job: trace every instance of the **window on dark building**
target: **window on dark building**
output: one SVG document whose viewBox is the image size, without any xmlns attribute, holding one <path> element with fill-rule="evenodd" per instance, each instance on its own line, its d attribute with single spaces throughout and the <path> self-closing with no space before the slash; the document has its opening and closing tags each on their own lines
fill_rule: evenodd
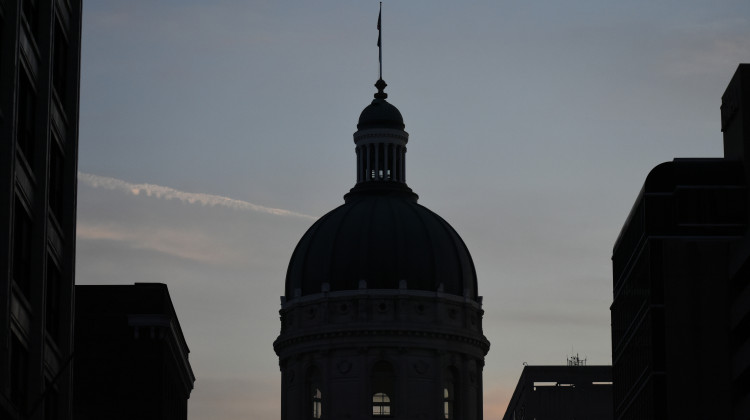
<svg viewBox="0 0 750 420">
<path fill-rule="evenodd" d="M 18 196 L 16 198 L 13 233 L 13 278 L 16 284 L 25 296 L 29 297 L 31 278 L 31 254 L 32 224 L 31 220 L 25 208 L 20 202 Z"/>
<path fill-rule="evenodd" d="M 444 419 L 452 419 L 453 417 L 452 408 L 453 410 L 452 401 L 452 392 L 446 387 L 443 391 L 443 403 Z"/>
<path fill-rule="evenodd" d="M 47 270 L 45 294 L 46 308 L 45 315 L 46 327 L 47 331 L 52 338 L 57 341 L 60 337 L 61 309 L 60 309 L 62 282 L 62 277 L 56 264 L 52 258 L 47 258 Z"/>
<path fill-rule="evenodd" d="M 4 68 L 3 64 L 5 61 L 6 53 L 6 49 L 4 43 L 5 36 L 4 38 L 5 23 L 4 16 L 0 13 L 0 69 Z M 0 117 L 3 117 L 7 111 L 0 106 Z M 4 76 L 3 71 L 0 75 Z"/>
<path fill-rule="evenodd" d="M 386 393 L 378 392 L 373 395 L 373 416 L 391 416 L 391 404 L 390 397 Z"/>
<path fill-rule="evenodd" d="M 372 416 L 393 416 L 393 402 L 392 398 L 395 394 L 395 389 L 394 385 L 395 379 L 395 374 L 391 365 L 384 361 L 380 361 L 373 366 L 372 375 Z"/>
<path fill-rule="evenodd" d="M 28 351 L 15 334 L 11 332 L 11 374 L 10 393 L 11 401 L 20 412 L 25 412 L 27 407 L 27 388 L 28 366 Z"/>
<path fill-rule="evenodd" d="M 456 387 L 457 372 L 452 368 L 448 368 L 445 373 L 445 379 L 443 391 L 443 411 L 445 419 L 455 419 L 456 407 L 457 385 Z"/>
<path fill-rule="evenodd" d="M 23 8 L 22 6 L 23 15 L 28 26 L 31 34 L 34 38 L 38 38 L 39 26 L 39 17 L 37 5 L 35 0 L 23 0 Z"/>
<path fill-rule="evenodd" d="M 313 366 L 308 369 L 306 377 L 306 386 L 310 413 L 312 419 L 322 419 L 323 397 L 321 387 L 321 375 L 317 368 Z"/>
<path fill-rule="evenodd" d="M 312 400 L 312 419 L 320 419 L 322 415 L 322 394 L 319 388 L 315 388 L 313 391 Z"/>
<path fill-rule="evenodd" d="M 49 196 L 49 206 L 57 221 L 61 223 L 63 216 L 63 192 L 64 184 L 63 180 L 64 176 L 64 157 L 57 141 L 53 141 L 50 148 L 50 163 L 48 192 Z"/>
<path fill-rule="evenodd" d="M 66 94 L 67 67 L 68 47 L 68 43 L 64 33 L 59 22 L 56 22 L 55 26 L 54 43 L 54 58 L 53 71 L 53 85 L 58 98 L 63 105 L 65 104 Z"/>
<path fill-rule="evenodd" d="M 35 148 L 35 116 L 36 94 L 25 72 L 21 71 L 19 78 L 18 127 L 17 138 L 21 151 L 30 167 L 33 169 L 33 164 Z"/>
</svg>

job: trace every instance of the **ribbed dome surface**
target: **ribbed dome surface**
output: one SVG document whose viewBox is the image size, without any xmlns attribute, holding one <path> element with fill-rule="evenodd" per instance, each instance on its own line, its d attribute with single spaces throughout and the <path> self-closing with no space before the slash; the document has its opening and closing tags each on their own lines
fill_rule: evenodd
<svg viewBox="0 0 750 420">
<path fill-rule="evenodd" d="M 292 255 L 286 277 L 286 296 L 293 299 L 295 289 L 300 289 L 302 296 L 319 293 L 324 282 L 330 283 L 330 291 L 358 290 L 360 280 L 366 280 L 367 289 L 399 289 L 400 280 L 406 280 L 408 290 L 437 291 L 441 283 L 444 293 L 463 295 L 466 288 L 470 298 L 477 299 L 476 275 L 472 259 L 463 241 L 452 227 L 438 215 L 417 203 L 413 194 L 384 191 L 380 193 L 350 194 L 345 203 L 319 219 L 303 236 Z"/>
<path fill-rule="evenodd" d="M 390 128 L 403 130 L 405 127 L 402 115 L 398 109 L 384 99 L 376 98 L 361 112 L 357 126 L 358 129 L 377 128 Z"/>
</svg>

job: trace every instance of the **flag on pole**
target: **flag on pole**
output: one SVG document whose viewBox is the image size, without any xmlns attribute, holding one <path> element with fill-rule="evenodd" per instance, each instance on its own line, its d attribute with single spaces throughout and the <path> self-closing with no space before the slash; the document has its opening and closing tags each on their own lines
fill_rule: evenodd
<svg viewBox="0 0 750 420">
<path fill-rule="evenodd" d="M 381 5 L 381 11 L 380 9 L 377 25 L 377 29 L 379 32 L 377 44 L 378 47 L 382 46 L 381 45 L 381 22 L 382 6 L 382 2 Z"/>
</svg>

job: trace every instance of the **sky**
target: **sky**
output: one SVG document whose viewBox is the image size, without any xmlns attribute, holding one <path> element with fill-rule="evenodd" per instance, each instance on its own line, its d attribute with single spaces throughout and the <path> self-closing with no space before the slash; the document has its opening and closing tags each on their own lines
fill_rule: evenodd
<svg viewBox="0 0 750 420">
<path fill-rule="evenodd" d="M 390 101 L 400 109 L 410 136 L 406 164 L 408 185 L 421 196 L 419 202 L 444 217 L 460 233 L 474 259 L 485 312 L 484 331 L 491 344 L 484 371 L 484 418 L 501 419 L 524 364 L 562 364 L 575 353 L 593 364 L 610 364 L 611 249 L 650 168 L 676 157 L 721 157 L 720 99 L 739 62 L 750 62 L 750 3 L 745 0 L 659 0 L 481 1 L 383 1 L 383 73 Z M 189 419 L 278 419 L 280 415 L 280 375 L 272 344 L 280 329 L 278 314 L 287 265 L 296 243 L 316 219 L 339 205 L 355 181 L 354 133 L 359 113 L 371 100 L 378 74 L 377 1 L 96 0 L 84 2 L 81 74 L 76 282 L 80 284 L 125 284 L 157 281 L 167 284 L 190 350 L 190 360 L 197 379 L 189 401 Z"/>
</svg>

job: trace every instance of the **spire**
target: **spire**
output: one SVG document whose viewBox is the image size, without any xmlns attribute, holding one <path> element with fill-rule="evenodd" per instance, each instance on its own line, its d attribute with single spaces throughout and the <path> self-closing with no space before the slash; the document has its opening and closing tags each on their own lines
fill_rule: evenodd
<svg viewBox="0 0 750 420">
<path fill-rule="evenodd" d="M 405 156 L 408 137 L 400 111 L 386 100 L 389 95 L 383 91 L 388 86 L 382 77 L 382 57 L 381 14 L 379 14 L 377 28 L 379 32 L 378 41 L 380 69 L 379 79 L 374 85 L 377 89 L 373 101 L 361 112 L 354 138 L 357 166 L 356 186 L 346 195 L 345 199 L 363 194 L 380 193 L 387 191 L 391 193 L 404 193 L 414 200 L 418 198 L 406 184 L 406 177 Z"/>
</svg>

